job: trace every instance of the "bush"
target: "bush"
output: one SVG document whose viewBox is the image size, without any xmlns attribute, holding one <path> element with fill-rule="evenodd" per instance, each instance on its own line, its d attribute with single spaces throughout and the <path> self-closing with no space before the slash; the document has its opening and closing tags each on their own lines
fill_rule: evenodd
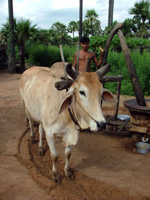
<svg viewBox="0 0 150 200">
<path fill-rule="evenodd" d="M 53 65 L 56 62 L 61 62 L 61 56 L 59 47 L 55 46 L 47 46 L 39 44 L 34 44 L 36 45 L 31 46 L 29 53 L 29 58 L 27 62 L 33 65 L 41 66 L 45 66 L 49 67 Z M 66 62 L 70 62 L 74 56 L 74 54 L 76 50 L 76 48 L 71 48 L 67 46 L 64 46 L 63 49 L 64 57 Z"/>
<path fill-rule="evenodd" d="M 134 95 L 133 88 L 129 75 L 128 68 L 126 64 L 125 59 L 123 53 L 111 52 L 109 52 L 107 62 L 111 64 L 111 66 L 110 71 L 106 74 L 109 75 L 117 75 L 121 74 L 123 76 L 121 88 L 121 94 L 130 95 Z M 142 56 L 139 52 L 132 51 L 134 52 L 131 52 L 131 57 L 138 76 L 141 87 L 142 90 L 145 96 L 150 95 L 150 69 L 149 65 L 150 61 L 150 57 L 149 53 L 145 52 L 144 52 Z M 107 83 L 105 87 L 114 93 L 116 92 L 116 83 Z"/>
</svg>

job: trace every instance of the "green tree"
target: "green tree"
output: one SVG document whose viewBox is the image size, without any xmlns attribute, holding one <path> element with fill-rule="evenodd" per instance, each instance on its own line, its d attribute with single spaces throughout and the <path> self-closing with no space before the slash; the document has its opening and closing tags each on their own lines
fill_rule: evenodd
<svg viewBox="0 0 150 200">
<path fill-rule="evenodd" d="M 124 34 L 125 37 L 133 37 L 133 34 L 136 29 L 136 27 L 134 23 L 133 19 L 127 18 L 129 19 L 125 19 L 123 23 L 123 27 L 122 30 Z"/>
<path fill-rule="evenodd" d="M 36 31 L 36 25 L 32 25 L 32 22 L 29 20 L 23 19 L 23 18 L 19 20 L 18 21 L 16 27 L 16 43 L 18 47 L 20 56 L 20 70 L 22 73 L 25 69 L 25 44 L 30 38 L 31 40 L 32 36 L 33 38 Z"/>
<path fill-rule="evenodd" d="M 133 18 L 135 26 L 136 24 L 135 36 L 142 37 L 147 37 L 149 29 L 150 29 L 150 2 L 147 0 L 142 0 L 140 1 L 135 3 L 133 9 L 132 7 L 129 11 L 129 14 L 134 15 Z"/>
<path fill-rule="evenodd" d="M 94 33 L 94 25 L 97 24 L 98 20 L 98 15 L 94 9 L 90 9 L 92 10 L 87 10 L 86 17 L 85 15 L 85 20 L 88 20 L 85 22 L 87 27 L 90 31 L 90 33 L 93 37 Z"/>
<path fill-rule="evenodd" d="M 91 31 L 91 29 L 89 27 L 89 20 L 87 19 L 86 18 L 83 22 L 82 27 L 83 35 L 88 36 L 90 35 Z"/>
<path fill-rule="evenodd" d="M 49 30 L 41 29 L 35 29 L 34 34 L 32 34 L 32 36 L 30 40 L 32 43 L 41 43 L 45 45 L 49 45 L 50 43 L 50 35 Z"/>
<path fill-rule="evenodd" d="M 26 42 L 30 40 L 35 37 L 35 33 L 37 32 L 36 25 L 31 26 L 31 21 L 29 20 L 21 19 L 17 21 L 18 20 L 14 19 L 14 37 L 15 43 L 17 46 L 19 51 L 20 63 L 20 67 L 19 71 L 22 72 L 25 70 L 25 46 Z M 3 24 L 0 32 L 0 44 L 4 44 L 8 46 L 9 25 L 8 21 L 7 20 L 6 24 Z"/>
<path fill-rule="evenodd" d="M 9 22 L 7 19 L 7 21 L 4 25 L 3 23 L 0 31 L 0 46 L 4 45 L 8 45 L 9 31 Z M 16 20 L 14 20 L 14 26 L 16 24 Z"/>
<path fill-rule="evenodd" d="M 70 42 L 71 42 L 71 37 L 69 37 L 67 33 L 67 29 L 65 25 L 63 23 L 57 22 L 53 24 L 49 32 L 50 32 L 50 38 L 51 42 L 54 46 L 55 43 L 55 45 L 66 44 Z"/>
<path fill-rule="evenodd" d="M 68 29 L 67 27 L 68 32 L 73 34 L 73 41 L 74 39 L 74 33 L 78 30 L 78 26 L 77 22 L 73 21 L 70 21 L 69 25 L 68 23 Z"/>
</svg>

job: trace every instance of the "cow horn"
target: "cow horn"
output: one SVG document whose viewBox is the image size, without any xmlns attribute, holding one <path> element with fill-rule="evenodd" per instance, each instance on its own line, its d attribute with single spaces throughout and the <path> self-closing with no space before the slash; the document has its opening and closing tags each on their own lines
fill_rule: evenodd
<svg viewBox="0 0 150 200">
<path fill-rule="evenodd" d="M 105 65 L 96 71 L 97 75 L 98 73 L 99 78 L 100 78 L 107 73 L 110 67 L 110 64 L 107 64 Z"/>
<path fill-rule="evenodd" d="M 61 77 L 62 80 L 55 83 L 55 85 L 56 89 L 61 91 L 61 90 L 70 88 L 73 82 L 74 81 L 70 79 L 65 77 Z"/>
<path fill-rule="evenodd" d="M 68 74 L 69 74 L 71 78 L 76 79 L 78 77 L 79 73 L 72 68 L 72 64 L 70 63 L 68 63 L 66 67 L 66 70 Z"/>
</svg>

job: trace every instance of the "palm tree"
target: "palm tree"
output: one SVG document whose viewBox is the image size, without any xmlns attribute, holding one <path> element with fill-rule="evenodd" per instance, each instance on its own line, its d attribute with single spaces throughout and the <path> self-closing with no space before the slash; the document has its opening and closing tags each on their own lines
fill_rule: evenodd
<svg viewBox="0 0 150 200">
<path fill-rule="evenodd" d="M 14 37 L 15 43 L 17 46 L 19 51 L 20 59 L 20 66 L 19 71 L 22 72 L 25 70 L 25 43 L 32 38 L 34 38 L 34 34 L 37 32 L 36 25 L 33 25 L 32 27 L 30 20 L 19 19 L 17 22 L 15 18 L 14 20 Z M 3 24 L 1 29 L 0 36 L 0 44 L 4 44 L 8 46 L 9 40 L 8 42 L 9 28 L 9 23 L 7 20 L 6 24 Z"/>
<path fill-rule="evenodd" d="M 94 9 L 90 9 L 92 10 L 87 10 L 87 12 L 85 18 L 86 19 L 89 21 L 89 25 L 91 29 L 91 35 L 93 35 L 93 28 L 94 24 L 98 19 L 97 20 L 98 16 L 98 15 Z"/>
<path fill-rule="evenodd" d="M 36 29 L 34 33 L 32 38 L 30 40 L 32 43 L 37 42 L 41 43 L 45 45 L 49 45 L 50 43 L 50 38 L 49 37 L 50 33 L 49 35 L 49 30 L 41 29 Z"/>
<path fill-rule="evenodd" d="M 74 39 L 74 35 L 75 31 L 79 30 L 78 29 L 78 25 L 77 22 L 73 21 L 72 21 L 68 24 L 68 28 L 67 28 L 69 33 L 72 33 L 73 35 L 73 41 Z"/>
<path fill-rule="evenodd" d="M 150 4 L 148 0 L 143 0 L 139 2 L 137 2 L 135 3 L 133 9 L 132 7 L 129 11 L 129 14 L 134 15 L 135 20 L 137 17 L 139 20 L 139 17 L 143 24 L 144 24 L 147 19 L 149 19 L 150 13 L 149 8 Z"/>
<path fill-rule="evenodd" d="M 148 34 L 148 30 L 150 27 L 150 22 L 149 24 L 150 20 L 150 2 L 147 0 L 142 0 L 140 1 L 135 3 L 133 9 L 132 7 L 129 11 L 129 15 L 130 14 L 135 16 L 133 16 L 134 24 L 136 24 L 137 31 L 136 35 L 140 37 L 143 37 Z"/>
<path fill-rule="evenodd" d="M 123 25 L 122 31 L 123 31 L 125 37 L 132 37 L 134 32 L 136 31 L 136 29 L 133 19 L 128 18 L 124 20 Z"/>
<path fill-rule="evenodd" d="M 63 23 L 57 22 L 53 24 L 50 30 L 50 33 L 53 35 L 51 35 L 55 41 L 54 42 L 56 45 L 68 43 L 67 42 L 69 36 L 67 34 L 66 24 L 65 26 Z"/>
<path fill-rule="evenodd" d="M 82 25 L 83 29 L 83 35 L 88 36 L 89 36 L 91 32 L 91 28 L 89 28 L 89 20 L 87 19 L 86 18 L 83 22 L 83 27 Z"/>
<path fill-rule="evenodd" d="M 2 46 L 3 45 L 7 45 L 8 44 L 9 32 L 9 22 L 7 19 L 7 21 L 4 25 L 3 23 L 1 28 L 0 35 L 0 45 Z"/>
<path fill-rule="evenodd" d="M 29 20 L 23 19 L 23 18 L 19 20 L 18 20 L 16 28 L 16 43 L 18 47 L 20 55 L 20 70 L 22 73 L 25 69 L 25 44 L 29 39 L 33 37 L 35 32 L 36 32 L 36 25 L 31 26 L 31 21 Z"/>
</svg>

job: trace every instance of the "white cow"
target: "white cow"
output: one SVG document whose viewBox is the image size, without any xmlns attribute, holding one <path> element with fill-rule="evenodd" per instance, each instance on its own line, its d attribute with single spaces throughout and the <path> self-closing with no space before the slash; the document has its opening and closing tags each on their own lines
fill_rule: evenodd
<svg viewBox="0 0 150 200">
<path fill-rule="evenodd" d="M 33 136 L 33 121 L 40 123 L 39 130 L 40 138 L 39 147 L 41 150 L 42 146 L 42 138 L 43 130 L 45 131 L 47 142 L 49 146 L 51 155 L 52 162 L 53 166 L 52 165 L 53 178 L 56 183 L 60 181 L 58 174 L 56 165 L 58 157 L 58 153 L 55 146 L 55 136 L 58 136 L 62 138 L 62 141 L 65 147 L 65 162 L 64 171 L 67 178 L 71 179 L 73 176 L 69 168 L 69 163 L 71 154 L 72 146 L 77 144 L 79 132 L 79 128 L 85 129 L 89 127 L 91 131 L 96 131 L 102 127 L 105 127 L 106 123 L 105 119 L 102 112 L 101 105 L 101 99 L 106 100 L 115 101 L 115 97 L 108 91 L 104 89 L 102 85 L 96 72 L 86 72 L 78 74 L 74 71 L 70 65 L 67 65 L 67 70 L 70 74 L 75 79 L 72 84 L 68 91 L 65 90 L 59 91 L 56 89 L 55 84 L 60 83 L 61 85 L 62 81 L 59 77 L 55 77 L 54 70 L 51 74 L 51 69 L 44 67 L 33 67 L 25 71 L 22 75 L 20 81 L 20 91 L 21 95 L 25 108 L 26 113 L 29 120 L 29 124 L 31 129 L 31 136 Z"/>
</svg>

